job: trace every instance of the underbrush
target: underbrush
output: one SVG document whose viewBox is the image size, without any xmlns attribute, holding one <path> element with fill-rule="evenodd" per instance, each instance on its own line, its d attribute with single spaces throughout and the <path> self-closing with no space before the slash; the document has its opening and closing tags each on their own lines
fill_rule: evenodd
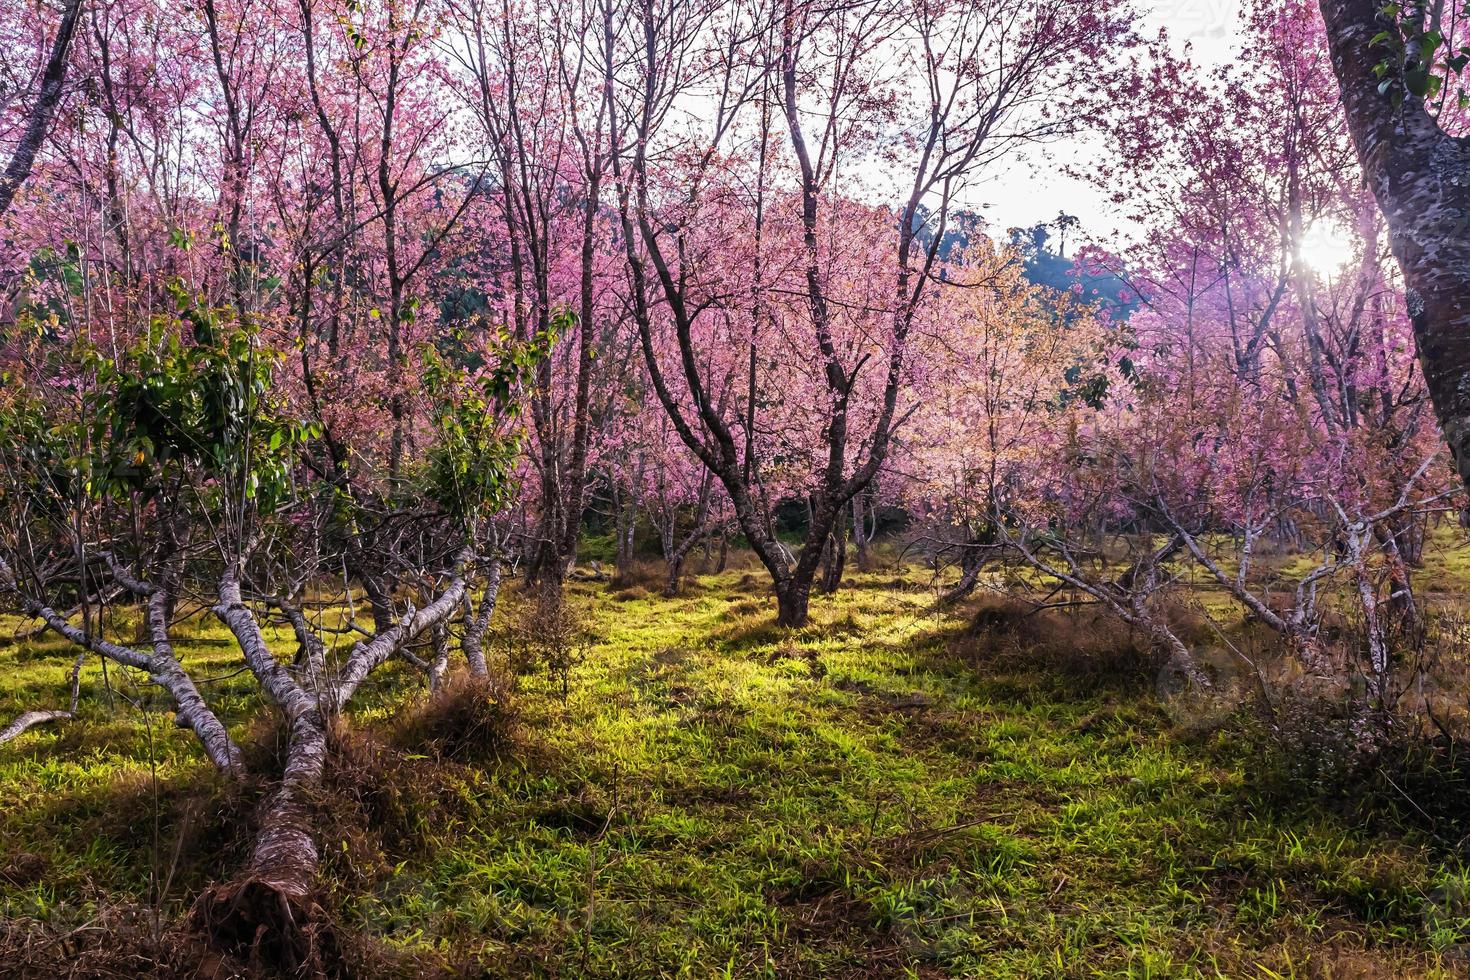
<svg viewBox="0 0 1470 980">
<path fill-rule="evenodd" d="M 973 605 L 968 624 L 955 635 L 948 648 L 952 655 L 985 671 L 1023 672 L 1054 679 L 1056 685 L 1076 691 L 1080 683 L 1087 691 L 1107 687 L 1137 688 L 1151 680 L 1163 660 L 1146 638 L 1114 617 L 1092 607 L 1063 610 L 1042 608 L 1020 599 L 988 595 Z"/>
<path fill-rule="evenodd" d="M 1470 659 L 1470 634 L 1459 611 L 1452 609 L 1431 615 L 1424 630 L 1396 645 L 1392 673 L 1383 681 L 1387 694 L 1380 695 L 1380 683 L 1368 675 L 1363 639 L 1345 626 L 1323 633 L 1336 669 L 1328 677 L 1307 673 L 1295 659 L 1256 640 L 1250 646 L 1256 675 L 1241 701 L 1231 730 L 1242 741 L 1245 782 L 1255 802 L 1290 812 L 1333 812 L 1378 834 L 1409 834 L 1449 857 L 1462 857 L 1470 835 L 1470 694 L 1465 682 Z"/>
<path fill-rule="evenodd" d="M 1283 808 L 1308 811 L 1326 808 L 1376 832 L 1420 834 L 1446 853 L 1460 853 L 1470 838 L 1470 735 L 1433 725 L 1421 713 L 1408 710 L 1387 715 L 1363 697 L 1327 697 L 1289 687 L 1278 691 L 1270 706 L 1259 701 L 1242 713 L 1239 729 L 1248 748 L 1244 755 L 1246 783 L 1259 801 Z"/>
<path fill-rule="evenodd" d="M 611 578 L 611 584 L 614 589 L 622 591 L 637 589 L 642 590 L 644 594 L 655 593 L 662 589 L 667 579 L 667 572 L 662 562 L 651 559 L 633 559 L 635 560 L 618 564 Z"/>
<path fill-rule="evenodd" d="M 141 907 L 108 907 L 86 928 L 60 930 L 45 921 L 23 918 L 0 918 L 0 959 L 4 976 L 21 980 L 53 980 L 58 977 L 91 978 L 95 980 L 133 980 L 144 976 L 161 980 L 193 980 L 200 977 L 230 978 L 245 975 L 246 967 L 225 960 L 211 952 L 201 936 L 175 926 L 161 927 L 156 910 Z"/>
<path fill-rule="evenodd" d="M 391 743 L 405 752 L 425 752 L 435 759 L 463 762 L 480 762 L 497 760 L 513 749 L 517 717 L 508 682 L 496 677 L 477 678 L 467 673 L 453 675 L 432 695 L 403 714 L 391 732 Z"/>
</svg>

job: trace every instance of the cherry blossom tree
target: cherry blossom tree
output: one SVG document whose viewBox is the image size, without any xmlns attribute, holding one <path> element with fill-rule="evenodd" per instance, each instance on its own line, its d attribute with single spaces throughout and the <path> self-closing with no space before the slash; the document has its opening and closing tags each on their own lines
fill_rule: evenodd
<svg viewBox="0 0 1470 980">
<path fill-rule="evenodd" d="M 17 190 L 30 175 L 62 100 L 73 41 L 83 9 L 82 0 L 67 0 L 62 8 L 49 49 L 44 49 L 45 57 L 34 84 L 28 84 L 21 93 L 9 95 L 12 105 L 0 105 L 0 124 L 8 131 L 12 122 L 18 123 L 18 132 L 8 161 L 0 177 L 0 218 L 9 210 Z M 7 49 L 12 52 L 28 53 L 39 48 L 23 43 Z M 7 66 L 7 74 L 13 76 L 31 69 L 27 65 Z M 22 21 L 30 21 L 36 14 L 28 9 L 21 16 Z M 31 31 L 37 28 L 33 23 L 22 23 L 21 31 Z"/>
<path fill-rule="evenodd" d="M 493 313 L 495 238 L 481 169 L 456 163 L 456 105 L 441 95 L 445 72 L 428 4 L 364 3 L 341 16 L 309 1 L 294 8 L 244 0 L 206 3 L 177 18 L 123 4 L 101 8 L 72 43 L 86 96 L 72 125 L 58 128 L 9 214 L 3 247 L 14 313 L 0 328 L 0 507 L 0 600 L 116 669 L 139 670 L 171 700 L 176 721 L 224 775 L 241 776 L 241 750 L 173 645 L 178 623 L 205 614 L 220 620 L 286 735 L 286 759 L 257 815 L 257 837 L 240 875 L 204 896 L 218 938 L 250 944 L 260 914 L 282 935 L 283 968 L 293 969 L 321 848 L 313 798 L 331 748 L 328 732 L 376 670 L 398 661 L 438 685 L 447 670 L 446 629 L 460 618 L 466 670 L 487 673 L 482 645 L 498 586 L 496 515 L 508 502 L 522 379 L 545 357 L 550 337 L 512 338 Z M 122 637 L 108 608 L 136 611 L 145 640 Z M 74 709 L 30 712 L 7 728 L 74 716 Z M 283 650 L 274 626 L 295 638 Z"/>
<path fill-rule="evenodd" d="M 954 557 L 961 577 L 941 599 L 947 605 L 972 593 L 987 562 L 1010 551 L 1000 527 L 1015 500 L 1042 492 L 1035 479 L 1043 459 L 1061 451 L 1061 439 L 1074 420 L 1074 408 L 1107 396 L 1099 381 L 1111 358 L 1122 358 L 1119 336 L 1098 313 L 1066 294 L 1056 294 L 1025 281 L 1017 254 L 999 250 L 983 238 L 950 265 L 951 287 L 937 298 L 916 337 L 913 354 L 919 384 L 931 394 L 895 447 L 888 484 L 898 486 L 899 499 L 924 518 L 938 558 Z"/>
<path fill-rule="evenodd" d="M 611 78 L 615 174 L 634 312 L 655 391 L 683 441 L 724 484 L 746 538 L 772 577 L 782 624 L 804 624 L 813 582 L 847 504 L 873 481 L 910 410 L 907 358 L 911 328 L 938 273 L 949 208 L 970 175 L 1017 144 L 1069 131 L 1085 107 L 1057 94 L 1098 92 L 1096 63 L 1126 36 L 1119 7 L 1065 2 L 897 5 L 881 2 L 832 7 L 794 2 L 723 7 L 673 0 L 643 4 L 607 28 L 608 65 L 619 64 L 631 78 Z M 808 461 L 794 483 L 812 513 L 804 542 L 792 561 L 775 537 L 758 475 L 763 454 L 755 399 L 719 407 L 711 394 L 729 367 L 711 352 L 734 343 L 747 348 L 758 370 L 762 344 L 781 344 L 812 370 L 801 397 Z M 864 159 L 900 175 L 891 206 L 859 209 L 844 182 Z M 709 230 L 717 226 L 725 249 L 735 242 L 746 263 L 717 279 Z M 680 355 L 670 365 L 660 362 L 654 334 L 671 329 Z M 687 122 L 679 107 L 693 97 L 710 109 Z M 852 220 L 874 230 L 854 241 Z M 744 344 L 728 327 L 746 319 Z M 716 208 L 742 216 L 715 218 Z M 785 144 L 773 137 L 784 122 Z M 751 369 L 751 388 L 763 383 Z"/>
<path fill-rule="evenodd" d="M 1399 289 L 1384 254 L 1380 221 L 1359 187 L 1356 160 L 1333 116 L 1336 106 L 1321 26 L 1310 8 L 1260 4 L 1249 9 L 1250 43 L 1241 62 L 1204 78 L 1183 61 L 1162 55 L 1133 90 L 1167 124 L 1142 130 L 1126 119 L 1116 131 L 1121 160 L 1098 178 L 1117 185 L 1119 201 L 1133 201 L 1149 236 L 1117 270 L 1131 276 L 1146 305 L 1128 321 L 1136 336 L 1131 422 L 1092 450 L 1090 464 L 1111 470 L 1116 504 L 1139 529 L 1165 533 L 1256 619 L 1276 631 L 1313 669 L 1333 670 L 1318 639 L 1319 592 L 1339 577 L 1349 578 L 1363 619 L 1367 660 L 1386 697 L 1390 633 L 1411 637 L 1423 626 L 1410 579 L 1423 537 L 1423 515 L 1443 506 L 1447 489 L 1438 475 L 1438 442 L 1415 361 L 1410 326 L 1398 311 Z M 1255 576 L 1257 549 L 1267 539 L 1320 550 L 1323 560 L 1277 591 Z M 1168 174 L 1192 174 L 1173 194 L 1140 194 Z M 1313 243 L 1331 231 L 1331 250 Z"/>
<path fill-rule="evenodd" d="M 465 78 L 463 88 L 498 178 L 495 194 L 504 230 L 506 314 L 516 334 L 527 337 L 555 333 L 564 340 L 539 367 L 530 407 L 534 436 L 529 455 L 538 492 L 533 508 L 536 518 L 527 564 L 528 577 L 558 587 L 575 561 L 599 423 L 608 414 L 602 396 L 615 379 L 600 375 L 598 353 L 613 346 L 616 329 L 607 294 L 609 272 L 604 248 L 609 222 L 602 191 L 610 149 L 607 128 L 609 115 L 601 50 L 602 6 L 582 0 L 566 0 L 546 6 L 471 1 L 458 11 L 466 39 L 453 52 Z"/>
</svg>

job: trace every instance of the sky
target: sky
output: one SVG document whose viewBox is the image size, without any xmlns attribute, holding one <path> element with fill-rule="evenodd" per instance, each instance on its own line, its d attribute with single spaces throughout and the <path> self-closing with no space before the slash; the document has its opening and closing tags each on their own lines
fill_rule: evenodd
<svg viewBox="0 0 1470 980">
<path fill-rule="evenodd" d="M 1094 153 L 1097 137 L 1086 137 L 1031 149 L 1028 153 L 1000 161 L 969 195 L 986 217 L 993 235 L 1002 236 L 1006 229 L 1054 220 L 1061 210 L 1081 218 L 1084 239 L 1106 241 L 1121 235 L 1126 238 L 1131 230 L 1098 189 L 1060 172 L 1067 164 L 1083 162 Z M 1190 44 L 1195 63 L 1210 69 L 1233 57 L 1240 23 L 1240 0 L 1137 0 L 1140 33 L 1151 34 L 1165 28 L 1178 51 Z"/>
</svg>

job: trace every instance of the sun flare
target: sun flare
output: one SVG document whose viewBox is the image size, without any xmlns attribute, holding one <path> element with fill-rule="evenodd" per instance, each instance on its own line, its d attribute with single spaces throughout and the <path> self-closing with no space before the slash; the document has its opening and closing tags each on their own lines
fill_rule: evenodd
<svg viewBox="0 0 1470 980">
<path fill-rule="evenodd" d="M 1307 230 L 1298 244 L 1297 253 L 1303 264 L 1314 273 L 1323 276 L 1331 276 L 1340 272 L 1352 262 L 1356 255 L 1357 248 L 1355 238 L 1350 229 L 1335 220 L 1318 220 Z"/>
</svg>

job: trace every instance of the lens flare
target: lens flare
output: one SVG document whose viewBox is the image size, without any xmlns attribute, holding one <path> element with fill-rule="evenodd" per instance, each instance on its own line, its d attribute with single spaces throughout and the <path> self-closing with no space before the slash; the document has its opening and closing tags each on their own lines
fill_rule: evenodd
<svg viewBox="0 0 1470 980">
<path fill-rule="evenodd" d="M 1298 244 L 1297 254 L 1301 262 L 1310 270 L 1320 276 L 1332 276 L 1344 270 L 1356 258 L 1357 246 L 1355 237 L 1349 228 L 1334 220 L 1319 220 L 1308 229 Z"/>
</svg>

